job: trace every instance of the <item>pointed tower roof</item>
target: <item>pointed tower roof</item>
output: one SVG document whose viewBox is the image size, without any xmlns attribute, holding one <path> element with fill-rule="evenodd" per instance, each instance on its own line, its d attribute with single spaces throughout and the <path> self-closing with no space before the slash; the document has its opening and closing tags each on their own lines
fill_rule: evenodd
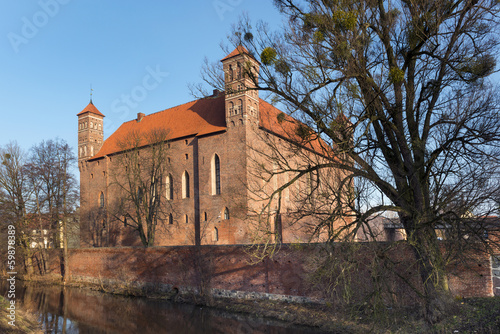
<svg viewBox="0 0 500 334">
<path fill-rule="evenodd" d="M 245 47 L 240 44 L 234 50 L 221 60 L 221 62 L 233 57 L 243 54 L 245 54 L 249 56 L 253 59 L 255 60 L 255 59 L 251 54 Z"/>
<path fill-rule="evenodd" d="M 78 116 L 82 115 L 86 113 L 90 113 L 95 114 L 102 117 L 105 117 L 105 115 L 103 115 L 93 104 L 91 100 L 90 103 L 79 113 L 76 115 Z"/>
</svg>

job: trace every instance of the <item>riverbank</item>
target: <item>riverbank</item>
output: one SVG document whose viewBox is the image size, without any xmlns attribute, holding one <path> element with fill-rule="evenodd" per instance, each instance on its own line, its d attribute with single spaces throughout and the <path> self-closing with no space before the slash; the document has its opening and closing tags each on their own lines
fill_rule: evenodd
<svg viewBox="0 0 500 334">
<path fill-rule="evenodd" d="M 43 332 L 40 325 L 36 319 L 36 317 L 22 310 L 18 309 L 15 310 L 15 326 L 12 326 L 12 318 L 9 317 L 11 314 L 8 308 L 10 305 L 9 301 L 4 298 L 0 295 L 0 333 L 19 334 L 29 333 L 32 334 L 42 334 Z"/>
<path fill-rule="evenodd" d="M 258 299 L 212 298 L 206 299 L 190 293 L 175 291 L 166 294 L 152 289 L 135 287 L 131 285 L 123 285 L 95 284 L 78 282 L 67 285 L 73 287 L 93 290 L 111 294 L 169 300 L 179 303 L 193 304 L 233 312 L 251 315 L 258 318 L 275 319 L 283 321 L 291 325 L 299 325 L 311 327 L 327 332 L 340 333 L 482 333 L 495 333 L 500 332 L 500 297 L 462 299 L 455 300 L 455 306 L 446 319 L 430 328 L 425 323 L 416 308 L 374 310 L 366 306 L 356 308 L 352 307 L 339 308 L 329 304 L 297 303 Z M 29 281 L 40 284 L 61 284 L 60 278 L 53 276 L 44 280 L 39 277 Z"/>
</svg>

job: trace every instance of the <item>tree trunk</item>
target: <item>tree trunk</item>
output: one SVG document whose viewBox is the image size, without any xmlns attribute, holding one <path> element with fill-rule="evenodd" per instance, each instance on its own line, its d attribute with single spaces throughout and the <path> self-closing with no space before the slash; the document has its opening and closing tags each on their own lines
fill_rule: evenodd
<svg viewBox="0 0 500 334">
<path fill-rule="evenodd" d="M 67 224 L 66 219 L 63 219 L 63 251 L 64 265 L 64 269 L 63 284 L 67 284 L 69 280 L 69 267 L 68 250 L 67 229 Z"/>
<path fill-rule="evenodd" d="M 448 310 L 449 300 L 449 292 L 447 278 L 445 272 L 443 256 L 434 230 L 430 227 L 424 227 L 410 234 L 408 240 L 414 253 L 417 263 L 423 288 L 424 306 L 424 317 L 429 324 L 435 323 L 443 319 Z"/>
</svg>

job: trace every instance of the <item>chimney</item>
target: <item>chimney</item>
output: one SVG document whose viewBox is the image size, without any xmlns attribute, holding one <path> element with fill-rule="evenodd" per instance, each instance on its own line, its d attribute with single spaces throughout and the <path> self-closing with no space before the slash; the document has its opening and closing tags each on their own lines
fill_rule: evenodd
<svg viewBox="0 0 500 334">
<path fill-rule="evenodd" d="M 217 97 L 219 95 L 220 91 L 218 89 L 214 89 L 213 92 L 212 97 Z"/>
<path fill-rule="evenodd" d="M 137 122 L 140 122 L 145 115 L 144 113 L 137 113 Z"/>
</svg>

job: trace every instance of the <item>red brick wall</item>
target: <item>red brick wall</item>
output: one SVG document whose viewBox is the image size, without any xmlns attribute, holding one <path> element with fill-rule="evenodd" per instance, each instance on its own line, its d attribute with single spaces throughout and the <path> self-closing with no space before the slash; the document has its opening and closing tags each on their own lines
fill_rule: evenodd
<svg viewBox="0 0 500 334">
<path fill-rule="evenodd" d="M 461 296 L 466 298 L 473 297 L 484 297 L 493 296 L 493 284 L 491 268 L 490 256 L 486 255 L 476 255 L 471 257 L 466 261 L 458 262 L 449 266 L 448 269 L 448 276 L 450 289 L 454 295 Z"/>
<path fill-rule="evenodd" d="M 355 244 L 351 245 L 338 245 L 327 250 L 324 245 L 312 245 L 302 246 L 298 249 L 291 246 L 284 246 L 271 258 L 255 264 L 246 246 L 163 247 L 143 248 L 99 248 L 70 250 L 70 273 L 75 278 L 87 280 L 116 281 L 126 283 L 138 282 L 143 283 L 166 284 L 176 288 L 214 289 L 331 299 L 336 303 L 347 297 L 352 301 L 364 301 L 376 287 L 381 291 L 381 300 L 394 302 L 398 304 L 412 304 L 418 300 L 417 296 L 403 281 L 400 277 L 404 278 L 418 289 L 421 287 L 417 270 L 409 249 L 405 247 L 400 247 L 389 254 L 377 253 L 378 246 L 374 244 Z M 479 297 L 492 296 L 492 282 L 488 256 L 478 256 L 467 263 L 461 263 L 449 267 L 449 282 L 451 291 L 455 295 L 466 297 Z M 51 255 L 50 269 L 54 272 L 60 272 L 60 255 L 54 251 Z M 325 287 L 334 283 L 338 283 L 336 290 L 330 293 Z M 322 276 L 313 276 L 314 271 L 320 267 L 326 275 Z M 330 259 L 327 265 L 321 267 L 326 259 Z"/>
</svg>

